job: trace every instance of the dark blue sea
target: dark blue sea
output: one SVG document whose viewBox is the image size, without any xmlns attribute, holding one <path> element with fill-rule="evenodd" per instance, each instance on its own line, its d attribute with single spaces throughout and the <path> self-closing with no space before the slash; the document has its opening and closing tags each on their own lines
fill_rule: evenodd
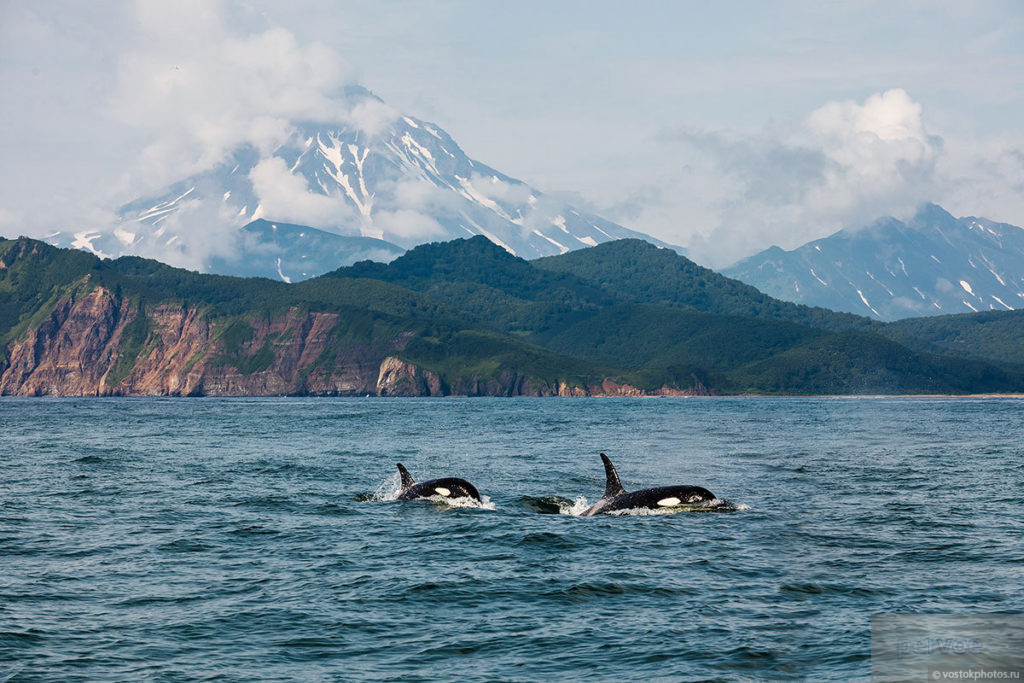
<svg viewBox="0 0 1024 683">
<path fill-rule="evenodd" d="M 3 399 L 0 407 L 0 681 L 154 680 L 457 680 L 461 681 L 862 679 L 870 676 L 870 615 L 893 613 L 1004 613 L 1024 610 L 1024 399 L 157 399 Z M 705 486 L 728 504 L 715 511 L 588 517 L 573 515 L 600 498 L 605 482 L 599 451 L 611 456 L 627 489 L 682 483 Z M 397 461 L 419 479 L 458 475 L 472 481 L 489 500 L 483 507 L 448 507 L 431 501 L 397 501 Z"/>
</svg>

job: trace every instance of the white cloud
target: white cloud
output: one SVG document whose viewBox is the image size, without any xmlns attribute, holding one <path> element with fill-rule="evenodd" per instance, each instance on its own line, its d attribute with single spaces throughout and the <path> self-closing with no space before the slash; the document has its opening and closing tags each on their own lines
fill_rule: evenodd
<svg viewBox="0 0 1024 683">
<path fill-rule="evenodd" d="M 866 202 L 888 204 L 892 197 L 916 198 L 921 189 L 930 189 L 936 161 L 942 149 L 942 139 L 927 132 L 921 116 L 921 105 L 912 101 L 905 91 L 896 89 L 869 96 L 862 105 L 852 101 L 829 103 L 811 113 L 806 122 L 810 148 L 822 153 L 828 162 L 821 187 L 809 198 L 811 202 L 820 201 L 828 205 L 850 206 Z"/>
<path fill-rule="evenodd" d="M 422 241 L 445 233 L 444 228 L 432 217 L 424 213 L 409 209 L 399 209 L 395 210 L 383 210 L 375 212 L 373 220 L 373 225 L 382 232 L 383 239 L 394 242 L 402 246 L 410 247 Z"/>
<path fill-rule="evenodd" d="M 118 58 L 116 90 L 107 107 L 112 117 L 128 126 L 148 132 L 154 139 L 143 152 L 139 176 L 149 187 L 132 187 L 131 191 L 139 195 L 215 165 L 233 148 L 246 142 L 265 153 L 285 141 L 295 120 L 342 122 L 348 116 L 351 105 L 344 96 L 344 86 L 351 81 L 351 73 L 331 49 L 319 43 L 300 44 L 291 33 L 278 27 L 246 34 L 231 28 L 225 15 L 230 6 L 217 2 L 194 1 L 185 5 L 144 2 L 135 5 L 139 37 L 135 44 Z"/>
<path fill-rule="evenodd" d="M 341 196 L 328 196 L 310 191 L 305 177 L 291 173 L 283 158 L 271 157 L 262 160 L 254 167 L 249 176 L 262 208 L 261 215 L 284 222 L 291 222 L 323 228 L 359 225 L 354 211 Z"/>
<path fill-rule="evenodd" d="M 530 187 L 522 183 L 505 181 L 494 175 L 489 175 L 474 173 L 469 180 L 475 191 L 491 200 L 508 204 L 519 204 L 526 203 L 533 192 Z"/>
<path fill-rule="evenodd" d="M 370 136 L 375 136 L 386 130 L 399 116 L 399 112 L 385 103 L 370 97 L 356 102 L 347 113 L 345 121 L 364 132 Z"/>
<path fill-rule="evenodd" d="M 719 267 L 771 245 L 792 248 L 845 227 L 860 227 L 883 215 L 907 215 L 921 202 L 938 200 L 942 180 L 937 173 L 945 142 L 926 127 L 921 106 L 902 90 L 894 89 L 870 96 L 861 103 L 853 101 L 831 101 L 811 112 L 803 121 L 774 126 L 754 135 L 715 131 L 676 130 L 661 137 L 666 144 L 682 143 L 687 167 L 654 187 L 643 191 L 647 201 L 634 202 L 632 227 L 684 245 L 697 260 Z M 619 204 L 619 210 L 632 206 L 627 202 Z"/>
<path fill-rule="evenodd" d="M 236 252 L 241 233 L 235 228 L 231 208 L 223 204 L 200 201 L 183 201 L 176 212 L 171 213 L 160 225 L 166 230 L 159 236 L 153 235 L 132 247 L 132 251 L 146 257 L 155 259 L 173 266 L 195 270 L 205 270 L 212 257 L 229 257 Z"/>
<path fill-rule="evenodd" d="M 1020 103 L 1024 85 L 1021 18 L 1008 4 L 944 3 L 941 13 L 923 5 L 856 3 L 815 9 L 785 3 L 770 14 L 737 12 L 717 5 L 659 4 L 624 15 L 616 3 L 591 3 L 585 16 L 574 10 L 551 12 L 544 23 L 512 3 L 493 21 L 494 7 L 465 1 L 394 5 L 366 0 L 326 5 L 316 0 L 210 0 L 78 3 L 5 0 L 0 11 L 0 86 L 16 96 L 0 100 L 0 145 L 6 152 L 0 175 L 0 232 L 42 235 L 68 225 L 110 230 L 111 208 L 213 164 L 238 141 L 252 142 L 266 155 L 298 118 L 344 122 L 373 134 L 394 114 L 379 103 L 347 101 L 343 86 L 357 79 L 340 54 L 361 65 L 360 79 L 408 114 L 435 119 L 473 155 L 556 196 L 559 189 L 579 191 L 627 226 L 695 248 L 695 257 L 718 264 L 773 243 L 789 246 L 908 207 L 921 198 L 939 202 L 958 215 L 975 214 L 1021 224 L 1024 201 Z M 438 207 L 444 200 L 404 184 L 407 202 L 394 207 L 424 213 L 414 197 Z M 686 125 L 669 142 L 654 131 Z M 887 26 L 912 27 L 893 40 Z M 910 94 L 884 90 L 899 84 Z"/>
</svg>

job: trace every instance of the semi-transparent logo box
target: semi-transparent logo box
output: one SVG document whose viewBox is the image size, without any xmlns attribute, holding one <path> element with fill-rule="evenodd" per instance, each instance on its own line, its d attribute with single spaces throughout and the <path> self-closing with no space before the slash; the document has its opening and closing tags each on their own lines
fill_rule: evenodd
<svg viewBox="0 0 1024 683">
<path fill-rule="evenodd" d="M 873 681 L 1024 681 L 1024 614 L 957 615 L 953 614 L 878 614 L 871 618 L 871 664 Z"/>
</svg>

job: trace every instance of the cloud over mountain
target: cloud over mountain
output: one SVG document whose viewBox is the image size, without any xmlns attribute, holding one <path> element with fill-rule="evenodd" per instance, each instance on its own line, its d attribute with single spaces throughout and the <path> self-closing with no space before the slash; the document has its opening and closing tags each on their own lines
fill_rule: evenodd
<svg viewBox="0 0 1024 683">
<path fill-rule="evenodd" d="M 244 144 L 266 159 L 303 124 L 323 124 L 379 137 L 395 127 L 402 112 L 443 122 L 471 154 L 549 191 L 524 213 L 519 227 L 526 236 L 560 213 L 554 197 L 580 193 L 570 204 L 689 249 L 694 258 L 718 267 L 771 244 L 792 246 L 887 215 L 908 216 L 920 201 L 936 201 L 959 215 L 980 214 L 1017 224 L 1024 222 L 1024 154 L 1018 113 L 1024 61 L 1018 12 L 1003 6 L 946 7 L 941 14 L 912 5 L 886 7 L 885 26 L 910 26 L 897 41 L 888 40 L 869 4 L 809 12 L 795 6 L 745 14 L 707 4 L 698 13 L 685 3 L 632 8 L 626 15 L 612 3 L 590 3 L 586 15 L 562 7 L 541 22 L 521 5 L 491 8 L 464 0 L 394 6 L 387 3 L 242 0 L 168 3 L 119 1 L 84 4 L 7 0 L 0 10 L 0 88 L 17 95 L 0 102 L 0 143 L 8 161 L 0 171 L 0 234 L 47 235 L 60 228 L 111 232 L 120 205 L 217 166 Z M 445 199 L 404 183 L 378 218 L 397 234 L 431 236 L 430 209 Z M 331 205 L 311 196 L 318 187 L 262 182 L 261 204 L 288 208 L 293 220 L 323 216 Z M 470 175 L 463 190 L 498 203 L 522 203 L 500 193 L 524 190 Z M 359 81 L 387 100 L 351 96 L 349 87 Z M 263 166 L 261 180 L 280 178 L 280 166 Z"/>
<path fill-rule="evenodd" d="M 922 108 L 904 90 L 894 89 L 870 96 L 863 101 L 830 101 L 809 113 L 804 120 L 751 133 L 686 129 L 665 132 L 663 143 L 677 147 L 691 172 L 672 181 L 682 190 L 676 195 L 663 188 L 650 203 L 671 202 L 682 222 L 691 212 L 702 217 L 704 223 L 690 226 L 689 247 L 696 258 L 719 266 L 748 252 L 752 246 L 796 245 L 819 236 L 824 226 L 862 225 L 881 214 L 904 214 L 930 198 L 937 187 L 936 167 L 943 150 L 943 140 L 928 129 L 922 117 Z M 642 208 L 634 224 L 647 225 Z M 707 192 L 708 178 L 714 178 L 716 191 Z"/>
</svg>

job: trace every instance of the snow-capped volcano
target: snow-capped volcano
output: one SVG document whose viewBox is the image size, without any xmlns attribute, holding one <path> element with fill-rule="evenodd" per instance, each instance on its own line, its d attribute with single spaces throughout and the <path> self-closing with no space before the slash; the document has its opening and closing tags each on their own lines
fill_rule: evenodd
<svg viewBox="0 0 1024 683">
<path fill-rule="evenodd" d="M 251 273 L 297 280 L 353 262 L 354 258 L 336 262 L 337 248 L 324 263 L 310 261 L 311 254 L 278 254 L 292 245 L 256 239 L 267 231 L 248 229 L 246 239 L 237 239 L 240 228 L 261 219 L 317 228 L 325 233 L 378 240 L 381 250 L 407 249 L 420 243 L 483 235 L 515 255 L 530 258 L 558 254 L 615 239 L 634 237 L 661 244 L 656 240 L 570 206 L 467 156 L 449 135 L 436 125 L 412 117 L 393 114 L 369 127 L 351 124 L 305 123 L 295 124 L 287 141 L 267 153 L 245 144 L 215 167 L 170 186 L 158 196 L 136 200 L 121 208 L 122 223 L 111 233 L 77 233 L 73 236 L 55 236 L 50 240 L 62 246 L 73 245 L 106 255 L 133 253 L 167 259 L 166 251 L 188 250 L 192 242 L 215 236 L 226 243 L 198 268 L 247 275 L 246 264 L 258 265 Z M 280 264 L 305 259 L 303 271 L 272 273 Z M 352 97 L 385 106 L 368 91 L 356 89 Z M 225 270 L 224 264 L 233 261 L 237 264 Z"/>
</svg>

